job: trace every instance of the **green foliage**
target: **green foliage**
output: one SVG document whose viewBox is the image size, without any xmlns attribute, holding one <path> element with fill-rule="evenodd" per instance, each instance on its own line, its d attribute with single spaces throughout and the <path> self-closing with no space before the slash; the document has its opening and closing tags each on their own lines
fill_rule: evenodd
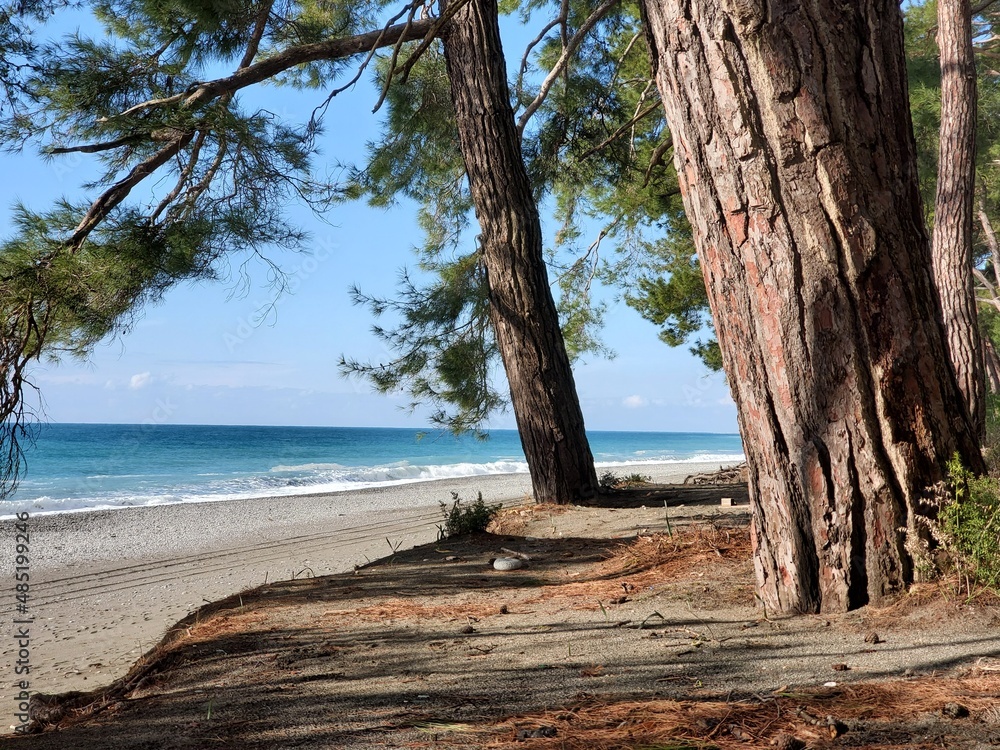
<svg viewBox="0 0 1000 750">
<path fill-rule="evenodd" d="M 397 300 L 365 296 L 355 287 L 352 292 L 356 303 L 366 305 L 377 318 L 389 313 L 401 322 L 390 328 L 374 326 L 372 331 L 400 356 L 391 362 L 363 363 L 341 356 L 340 367 L 344 374 L 366 378 L 381 393 L 405 391 L 413 397 L 412 409 L 421 403 L 430 403 L 438 407 L 431 416 L 432 423 L 459 433 L 471 431 L 481 438 L 486 436 L 478 429 L 488 415 L 507 403 L 493 384 L 491 368 L 495 366 L 497 355 L 485 289 L 485 272 L 476 253 L 434 268 L 435 282 L 418 287 L 404 270 L 400 284 L 401 296 Z"/>
<path fill-rule="evenodd" d="M 562 296 L 588 305 L 591 280 L 623 290 L 622 299 L 661 329 L 661 339 L 672 347 L 693 342 L 692 351 L 716 367 L 720 356 L 713 336 L 701 341 L 695 337 L 711 329 L 710 313 L 689 224 L 685 216 L 672 160 L 672 146 L 655 87 L 650 77 L 650 63 L 636 4 L 623 2 L 602 20 L 577 51 L 570 74 L 557 81 L 526 132 L 525 155 L 539 190 L 553 195 L 556 217 L 561 223 L 551 252 Z M 536 65 L 544 71 L 562 51 L 561 39 L 553 33 L 541 46 Z M 530 100 L 536 92 L 519 82 L 515 95 L 523 102 Z M 590 331 L 600 324 L 603 309 L 595 309 Z M 589 13 L 593 5 L 574 6 L 577 14 Z M 596 240 L 591 236 L 595 222 L 600 228 Z M 559 256 L 576 259 L 560 266 Z"/>
<path fill-rule="evenodd" d="M 0 56 L 11 48 L 18 54 L 16 83 L 17 99 L 1 113 L 0 141 L 13 150 L 33 146 L 53 161 L 90 153 L 104 171 L 84 188 L 87 200 L 61 201 L 44 212 L 19 207 L 9 237 L 0 242 L 0 312 L 5 323 L 0 344 L 0 497 L 12 491 L 21 462 L 19 445 L 26 413 L 23 396 L 31 387 L 24 375 L 27 362 L 42 356 L 86 355 L 100 339 L 126 330 L 138 311 L 181 280 L 215 278 L 234 254 L 260 255 L 271 246 L 298 248 L 306 235 L 284 217 L 289 202 L 326 203 L 334 187 L 311 177 L 313 125 L 281 123 L 271 111 L 242 109 L 234 91 L 219 91 L 191 99 L 190 94 L 224 65 L 263 54 L 295 18 L 278 14 L 277 6 L 233 0 L 101 0 L 92 7 L 109 35 L 97 40 L 78 35 L 39 45 L 27 25 L 0 30 Z M 21 3 L 20 22 L 65 5 L 58 0 Z M 281 14 L 319 6 L 306 2 L 281 6 Z M 149 177 L 139 200 L 130 193 Z M 272 279 L 280 288 L 282 274 L 271 265 Z M 252 33 L 266 17 L 259 41 Z"/>
<path fill-rule="evenodd" d="M 425 234 L 420 256 L 422 263 L 439 264 L 444 253 L 461 251 L 462 232 L 470 225 L 472 206 L 465 178 L 465 169 L 460 150 L 456 147 L 458 136 L 443 54 L 439 45 L 434 45 L 415 65 L 406 84 L 390 86 L 387 98 L 387 117 L 378 140 L 368 143 L 368 159 L 365 168 L 351 168 L 344 194 L 345 199 L 367 199 L 372 206 L 385 207 L 394 206 L 402 196 L 417 202 L 419 223 Z M 389 61 L 382 60 L 378 66 L 377 84 L 383 84 Z"/>
<path fill-rule="evenodd" d="M 406 392 L 411 398 L 411 409 L 424 402 L 433 405 L 432 423 L 457 433 L 470 432 L 485 439 L 481 426 L 491 414 L 508 403 L 493 381 L 499 357 L 489 316 L 488 290 L 478 251 L 462 252 L 463 231 L 469 226 L 472 208 L 460 149 L 443 55 L 436 44 L 414 65 L 406 85 L 391 85 L 387 95 L 388 115 L 379 139 L 368 144 L 368 162 L 365 168 L 351 168 L 343 199 L 367 199 L 371 205 L 388 208 L 404 197 L 416 201 L 424 241 L 418 252 L 422 280 L 416 282 L 408 271 L 403 270 L 395 299 L 372 297 L 355 288 L 352 292 L 356 304 L 366 305 L 377 319 L 388 313 L 396 323 L 388 327 L 374 326 L 373 331 L 397 357 L 391 361 L 363 363 L 341 356 L 340 367 L 344 374 L 363 377 L 381 393 Z M 385 59 L 378 64 L 378 83 L 382 82 L 389 66 Z"/>
<path fill-rule="evenodd" d="M 444 520 L 444 525 L 439 527 L 441 537 L 445 538 L 467 534 L 484 533 L 489 525 L 502 508 L 502 504 L 488 505 L 484 502 L 481 492 L 477 494 L 477 499 L 471 503 L 465 505 L 457 492 L 452 492 L 453 503 L 450 507 L 444 502 L 439 503 Z"/>
<path fill-rule="evenodd" d="M 117 211 L 78 253 L 67 254 L 53 237 L 69 233 L 79 212 L 75 207 L 66 204 L 44 216 L 19 208 L 14 219 L 19 233 L 0 247 L 0 277 L 6 281 L 0 290 L 0 305 L 12 320 L 20 309 L 34 308 L 36 334 L 47 333 L 48 343 L 83 355 L 103 337 L 127 324 L 127 318 L 142 303 L 155 300 L 177 280 L 211 276 L 211 266 L 199 252 L 212 231 L 205 220 L 189 221 L 182 225 L 151 226 L 136 222 L 130 211 Z"/>
<path fill-rule="evenodd" d="M 660 339 L 671 346 L 679 346 L 707 327 L 711 325 L 706 288 L 690 234 L 686 233 L 666 239 L 658 244 L 661 261 L 659 267 L 664 275 L 640 278 L 637 294 L 626 294 L 626 301 L 645 318 L 661 328 Z M 707 341 L 696 340 L 690 350 L 715 372 L 722 369 L 721 352 L 717 341 L 713 338 Z"/>
<path fill-rule="evenodd" d="M 949 481 L 952 491 L 952 499 L 941 508 L 937 519 L 938 531 L 952 562 L 960 575 L 972 585 L 981 585 L 1000 593 L 1000 484 L 995 478 L 977 477 L 963 467 L 957 455 L 948 465 Z"/>
<path fill-rule="evenodd" d="M 608 490 L 623 489 L 641 486 L 651 482 L 651 476 L 634 473 L 620 477 L 610 470 L 603 473 L 599 478 L 599 486 L 603 489 Z"/>
<path fill-rule="evenodd" d="M 613 471 L 605 471 L 599 478 L 599 486 L 604 489 L 611 489 L 617 486 L 620 479 Z"/>
<path fill-rule="evenodd" d="M 564 338 L 571 359 L 588 353 L 609 354 L 598 335 L 606 307 L 594 301 L 595 282 L 629 290 L 624 299 L 664 329 L 663 339 L 675 346 L 703 332 L 710 317 L 702 283 L 700 297 L 688 287 L 700 276 L 693 260 L 691 240 L 670 158 L 669 138 L 653 84 L 637 4 L 625 3 L 610 10 L 578 47 L 564 75 L 560 75 L 523 133 L 522 149 L 537 200 L 551 203 L 561 226 L 546 248 Z M 367 377 L 380 390 L 404 390 L 417 402 L 429 399 L 440 407 L 434 420 L 455 430 L 472 429 L 505 402 L 487 376 L 499 370 L 496 347 L 487 325 L 471 337 L 463 321 L 487 320 L 483 300 L 466 299 L 462 321 L 453 316 L 457 293 L 482 294 L 486 285 L 453 285 L 441 274 L 476 253 L 469 246 L 472 207 L 457 137 L 443 53 L 435 46 L 415 65 L 405 85 L 392 85 L 387 94 L 388 115 L 379 137 L 370 144 L 366 166 L 351 169 L 344 197 L 387 207 L 404 197 L 417 202 L 424 237 L 418 252 L 420 267 L 432 277 L 418 284 L 406 273 L 396 300 L 377 300 L 358 293 L 357 300 L 378 315 L 389 309 L 404 322 L 390 330 L 376 329 L 397 356 L 393 362 L 363 364 L 344 359 L 344 370 Z M 522 111 L 539 95 L 540 82 L 563 53 L 563 44 L 594 10 L 594 4 L 575 0 L 566 4 L 565 27 L 555 23 L 526 55 L 511 88 L 515 109 Z M 563 6 L 541 0 L 504 6 L 502 12 L 518 14 L 524 22 L 540 26 Z M 716 367 L 721 366 L 717 343 L 698 339 L 691 350 Z M 407 308 L 430 303 L 439 314 L 412 314 Z M 441 371 L 441 365 L 465 361 L 466 373 Z M 384 81 L 389 63 L 383 59 L 377 68 L 377 83 Z M 458 330 L 464 359 L 447 356 L 456 346 Z M 603 227 L 594 242 L 587 235 L 596 221 Z M 603 255 L 602 241 L 616 248 L 610 256 Z M 664 277 L 677 271 L 681 277 L 673 284 Z M 452 300 L 445 306 L 434 305 L 444 295 Z"/>
<path fill-rule="evenodd" d="M 30 93 L 25 86 L 25 74 L 39 64 L 39 59 L 36 33 L 46 20 L 61 10 L 76 4 L 73 0 L 0 0 L 0 115 L 17 116 L 30 98 Z"/>
</svg>

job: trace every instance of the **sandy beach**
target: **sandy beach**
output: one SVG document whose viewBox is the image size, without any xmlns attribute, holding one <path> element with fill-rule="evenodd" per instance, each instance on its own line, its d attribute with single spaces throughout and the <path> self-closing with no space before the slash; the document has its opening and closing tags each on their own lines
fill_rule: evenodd
<svg viewBox="0 0 1000 750">
<path fill-rule="evenodd" d="M 280 528 L 281 511 L 300 517 L 300 507 L 273 505 L 270 542 L 214 544 L 199 553 L 54 575 L 38 611 L 46 613 L 45 673 L 34 667 L 31 689 L 93 688 L 56 697 L 31 696 L 34 734 L 6 741 L 25 750 L 175 750 L 227 746 L 250 750 L 285 748 L 396 750 L 402 747 L 469 748 L 546 748 L 695 747 L 942 747 L 970 750 L 996 745 L 1000 655 L 996 597 L 956 597 L 956 578 L 921 584 L 889 602 L 845 613 L 785 614 L 763 611 L 755 597 L 747 486 L 739 484 L 623 488 L 592 507 L 515 506 L 502 513 L 492 532 L 433 540 L 434 506 L 363 513 L 363 497 L 319 498 L 330 517 Z M 507 477 L 411 486 L 411 501 L 449 491 L 517 492 Z M 200 595 L 233 590 L 241 580 L 253 586 L 198 607 Z M 525 565 L 500 571 L 490 563 L 499 555 L 516 556 Z M 225 516 L 204 507 L 196 513 L 215 519 L 214 532 L 226 532 Z M 318 567 L 339 565 L 345 572 L 307 577 Z M 364 562 L 370 547 L 373 563 L 350 569 L 352 555 Z M 354 514 L 336 515 L 346 499 L 355 504 Z M 237 525 L 244 538 L 255 533 L 245 520 Z M 424 535 L 431 541 L 405 549 L 403 545 Z M 128 643 L 147 632 L 149 644 Z M 146 650 L 125 675 L 124 665 Z M 147 648 L 171 626 L 156 649 Z M 290 571 L 277 582 L 273 570 Z"/>
<path fill-rule="evenodd" d="M 30 541 L 30 682 L 32 691 L 47 693 L 91 689 L 122 675 L 135 660 L 157 643 L 171 625 L 203 604 L 266 582 L 341 572 L 398 550 L 435 540 L 441 517 L 438 502 L 450 502 L 452 491 L 471 501 L 479 491 L 488 503 L 516 504 L 527 501 L 531 482 L 526 474 L 503 474 L 397 485 L 342 493 L 133 508 L 36 516 L 29 519 Z M 717 462 L 612 467 L 619 475 L 639 471 L 659 483 L 680 482 L 688 475 L 718 468 Z M 0 658 L 5 679 L 4 699 L 13 697 L 17 643 L 5 638 Z M 15 553 L 14 521 L 2 521 L 5 576 L 13 582 Z M 8 624 L 18 617 L 12 586 L 6 600 L 0 603 L 0 615 Z"/>
</svg>

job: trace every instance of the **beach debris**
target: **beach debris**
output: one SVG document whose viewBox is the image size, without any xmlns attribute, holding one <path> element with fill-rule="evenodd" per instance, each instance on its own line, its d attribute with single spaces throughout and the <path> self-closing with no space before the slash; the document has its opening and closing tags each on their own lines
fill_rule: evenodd
<svg viewBox="0 0 1000 750">
<path fill-rule="evenodd" d="M 947 702 L 942 709 L 942 714 L 951 719 L 957 719 L 969 716 L 969 709 L 960 703 L 954 702 Z"/>
<path fill-rule="evenodd" d="M 751 735 L 744 731 L 738 726 L 735 724 L 729 724 L 728 727 L 729 733 L 735 738 L 744 742 L 752 742 L 756 739 Z"/>
<path fill-rule="evenodd" d="M 683 484 L 688 485 L 731 484 L 740 484 L 748 482 L 748 468 L 746 462 L 738 465 L 721 469 L 715 472 L 690 475 L 685 479 Z"/>
<path fill-rule="evenodd" d="M 666 622 L 666 618 L 656 610 L 649 615 L 639 624 L 638 629 L 643 630 L 645 627 L 647 622 L 654 617 L 658 617 L 661 621 Z"/>
<path fill-rule="evenodd" d="M 771 742 L 771 745 L 781 750 L 801 750 L 806 747 L 806 743 L 793 735 L 779 732 Z"/>
<path fill-rule="evenodd" d="M 850 667 L 844 663 L 835 663 L 830 666 L 835 671 L 849 671 Z"/>
<path fill-rule="evenodd" d="M 555 727 L 549 726 L 544 726 L 536 728 L 524 728 L 516 730 L 516 741 L 523 741 L 527 739 L 542 738 L 551 738 L 557 736 L 558 733 Z"/>
<path fill-rule="evenodd" d="M 31 721 L 37 727 L 56 724 L 64 718 L 67 712 L 67 708 L 60 699 L 61 696 L 38 693 L 31 693 L 29 700 L 28 713 Z"/>
<path fill-rule="evenodd" d="M 733 507 L 733 499 L 730 497 L 721 497 L 721 507 Z"/>
<path fill-rule="evenodd" d="M 519 569 L 524 567 L 524 562 L 520 559 L 513 557 L 499 557 L 493 560 L 493 569 L 500 571 L 509 571 Z"/>
<path fill-rule="evenodd" d="M 526 561 L 531 561 L 532 559 L 530 555 L 521 552 L 506 548 L 501 548 L 501 552 L 502 552 L 506 555 Z"/>
<path fill-rule="evenodd" d="M 413 725 L 413 727 L 416 731 L 434 734 L 453 732 L 473 732 L 475 728 L 468 724 L 437 722 L 421 722 Z"/>
<path fill-rule="evenodd" d="M 474 627 L 470 624 L 463 627 L 460 631 L 460 633 L 466 635 L 471 634 L 476 632 Z"/>
<path fill-rule="evenodd" d="M 847 731 L 848 726 L 831 715 L 821 718 L 810 713 L 805 708 L 800 706 L 796 712 L 797 717 L 808 724 L 824 729 L 831 738 L 835 739 L 839 736 Z"/>
<path fill-rule="evenodd" d="M 864 641 L 870 644 L 874 644 L 885 643 L 884 639 L 881 638 L 877 632 L 872 631 L 865 636 Z"/>
<path fill-rule="evenodd" d="M 499 613 L 503 615 L 504 614 L 508 614 L 509 610 L 508 606 L 505 604 L 499 608 Z"/>
</svg>

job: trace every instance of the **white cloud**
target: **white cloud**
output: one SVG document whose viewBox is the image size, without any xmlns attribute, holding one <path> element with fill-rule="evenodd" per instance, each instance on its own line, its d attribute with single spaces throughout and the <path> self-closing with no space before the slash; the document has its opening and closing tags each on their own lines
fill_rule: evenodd
<svg viewBox="0 0 1000 750">
<path fill-rule="evenodd" d="M 644 397 L 637 395 L 631 395 L 623 399 L 622 404 L 627 408 L 639 408 L 647 405 L 647 401 Z"/>
<path fill-rule="evenodd" d="M 129 383 L 129 388 L 136 390 L 140 389 L 149 384 L 152 379 L 151 373 L 147 371 L 142 373 L 138 373 L 132 376 Z"/>
</svg>

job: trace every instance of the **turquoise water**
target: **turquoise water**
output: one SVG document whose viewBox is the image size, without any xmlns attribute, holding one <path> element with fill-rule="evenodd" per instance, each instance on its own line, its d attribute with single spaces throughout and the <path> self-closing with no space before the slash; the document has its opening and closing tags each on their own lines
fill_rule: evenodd
<svg viewBox="0 0 1000 750">
<path fill-rule="evenodd" d="M 14 496 L 0 502 L 0 516 L 23 510 L 42 512 L 329 492 L 434 479 L 527 471 L 516 430 L 496 430 L 487 441 L 432 432 L 422 436 L 414 429 L 155 425 L 46 424 L 38 427 L 36 444 L 27 452 L 28 471 Z M 635 463 L 639 472 L 643 463 L 744 460 L 739 435 L 697 433 L 593 432 L 588 436 L 597 464 Z"/>
</svg>

